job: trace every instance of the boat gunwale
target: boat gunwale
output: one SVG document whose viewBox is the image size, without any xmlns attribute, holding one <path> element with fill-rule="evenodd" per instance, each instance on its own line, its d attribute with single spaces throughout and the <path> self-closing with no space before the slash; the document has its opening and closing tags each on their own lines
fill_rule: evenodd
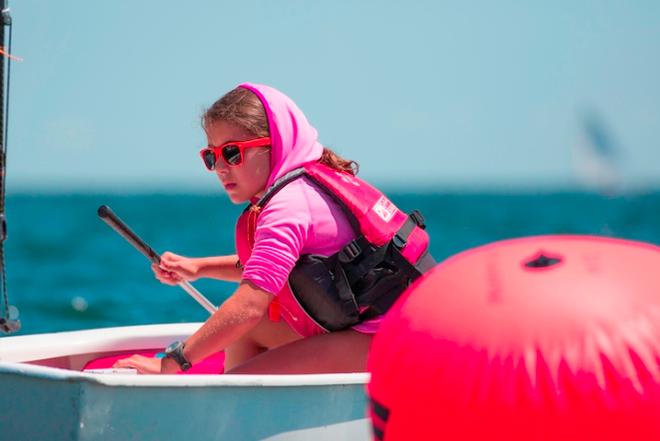
<svg viewBox="0 0 660 441">
<path fill-rule="evenodd" d="M 0 338 L 0 375 L 10 374 L 56 381 L 74 381 L 87 382 L 107 386 L 151 387 L 279 387 L 357 385 L 369 383 L 369 374 L 361 372 L 353 373 L 267 375 L 224 375 L 218 374 L 198 375 L 141 375 L 117 373 L 95 373 L 41 365 L 37 361 L 51 358 L 76 356 L 87 354 L 163 347 L 174 339 L 186 338 L 198 329 L 203 323 L 171 323 L 117 327 L 6 337 Z"/>
<path fill-rule="evenodd" d="M 271 375 L 273 374 L 247 375 L 240 374 L 224 375 L 147 375 L 90 373 L 15 362 L 0 362 L 0 375 L 12 374 L 58 381 L 77 381 L 94 383 L 106 386 L 171 387 L 281 387 L 366 385 L 369 380 L 369 374 L 361 372 L 353 373 Z"/>
<path fill-rule="evenodd" d="M 99 328 L 49 333 L 23 335 L 0 338 L 0 361 L 26 362 L 36 360 L 90 353 L 107 352 L 123 350 L 135 350 L 152 349 L 160 346 L 164 347 L 174 339 L 184 339 L 191 336 L 203 323 L 169 323 L 167 324 L 156 324 Z"/>
</svg>

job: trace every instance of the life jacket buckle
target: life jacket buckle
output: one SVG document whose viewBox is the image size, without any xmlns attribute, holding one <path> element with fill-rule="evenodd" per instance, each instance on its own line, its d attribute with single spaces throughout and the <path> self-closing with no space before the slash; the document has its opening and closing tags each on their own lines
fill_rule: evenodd
<svg viewBox="0 0 660 441">
<path fill-rule="evenodd" d="M 407 242 L 398 232 L 392 237 L 392 243 L 397 250 L 402 250 L 405 246 Z"/>
<path fill-rule="evenodd" d="M 417 210 L 413 210 L 409 215 L 409 216 L 418 227 L 422 229 L 425 229 L 426 225 L 425 224 L 425 220 L 422 214 Z"/>
<path fill-rule="evenodd" d="M 349 263 L 355 260 L 362 252 L 361 248 L 356 241 L 352 241 L 343 248 L 339 254 L 338 258 L 341 263 Z"/>
</svg>

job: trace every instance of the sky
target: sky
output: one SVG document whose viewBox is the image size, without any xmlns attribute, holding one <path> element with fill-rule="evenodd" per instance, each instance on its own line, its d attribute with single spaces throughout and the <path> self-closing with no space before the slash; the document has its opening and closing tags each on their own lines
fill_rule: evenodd
<svg viewBox="0 0 660 441">
<path fill-rule="evenodd" d="M 552 2 L 488 1 L 267 1 L 263 0 L 174 2 L 166 0 L 67 1 L 9 0 L 13 22 L 13 53 L 24 61 L 12 62 L 7 191 L 53 192 L 64 191 L 212 191 L 219 188 L 214 176 L 204 170 L 197 152 L 207 142 L 198 120 L 203 110 L 242 81 L 273 85 L 293 98 L 318 130 L 320 142 L 361 164 L 361 176 L 378 184 L 402 189 L 491 188 L 571 188 L 586 184 L 583 152 L 605 151 L 606 169 L 614 172 L 625 188 L 660 187 L 660 1 L 556 1 Z"/>
</svg>

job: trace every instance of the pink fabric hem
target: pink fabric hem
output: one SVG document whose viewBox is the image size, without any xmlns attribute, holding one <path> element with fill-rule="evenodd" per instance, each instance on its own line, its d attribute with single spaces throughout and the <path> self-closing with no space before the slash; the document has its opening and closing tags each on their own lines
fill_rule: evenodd
<svg viewBox="0 0 660 441">
<path fill-rule="evenodd" d="M 364 322 L 354 326 L 351 329 L 361 333 L 368 334 L 375 334 L 379 329 L 384 316 L 382 315 L 372 319 Z"/>
</svg>

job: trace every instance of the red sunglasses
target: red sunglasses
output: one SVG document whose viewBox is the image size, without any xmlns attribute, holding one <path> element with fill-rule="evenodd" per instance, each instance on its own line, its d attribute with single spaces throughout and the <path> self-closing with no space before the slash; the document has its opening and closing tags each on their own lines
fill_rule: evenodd
<svg viewBox="0 0 660 441">
<path fill-rule="evenodd" d="M 269 137 L 264 137 L 245 141 L 231 141 L 219 146 L 209 146 L 200 150 L 200 155 L 207 169 L 211 171 L 215 169 L 219 156 L 229 166 L 237 166 L 242 164 L 244 155 L 243 151 L 247 148 L 260 147 L 272 145 Z"/>
</svg>

